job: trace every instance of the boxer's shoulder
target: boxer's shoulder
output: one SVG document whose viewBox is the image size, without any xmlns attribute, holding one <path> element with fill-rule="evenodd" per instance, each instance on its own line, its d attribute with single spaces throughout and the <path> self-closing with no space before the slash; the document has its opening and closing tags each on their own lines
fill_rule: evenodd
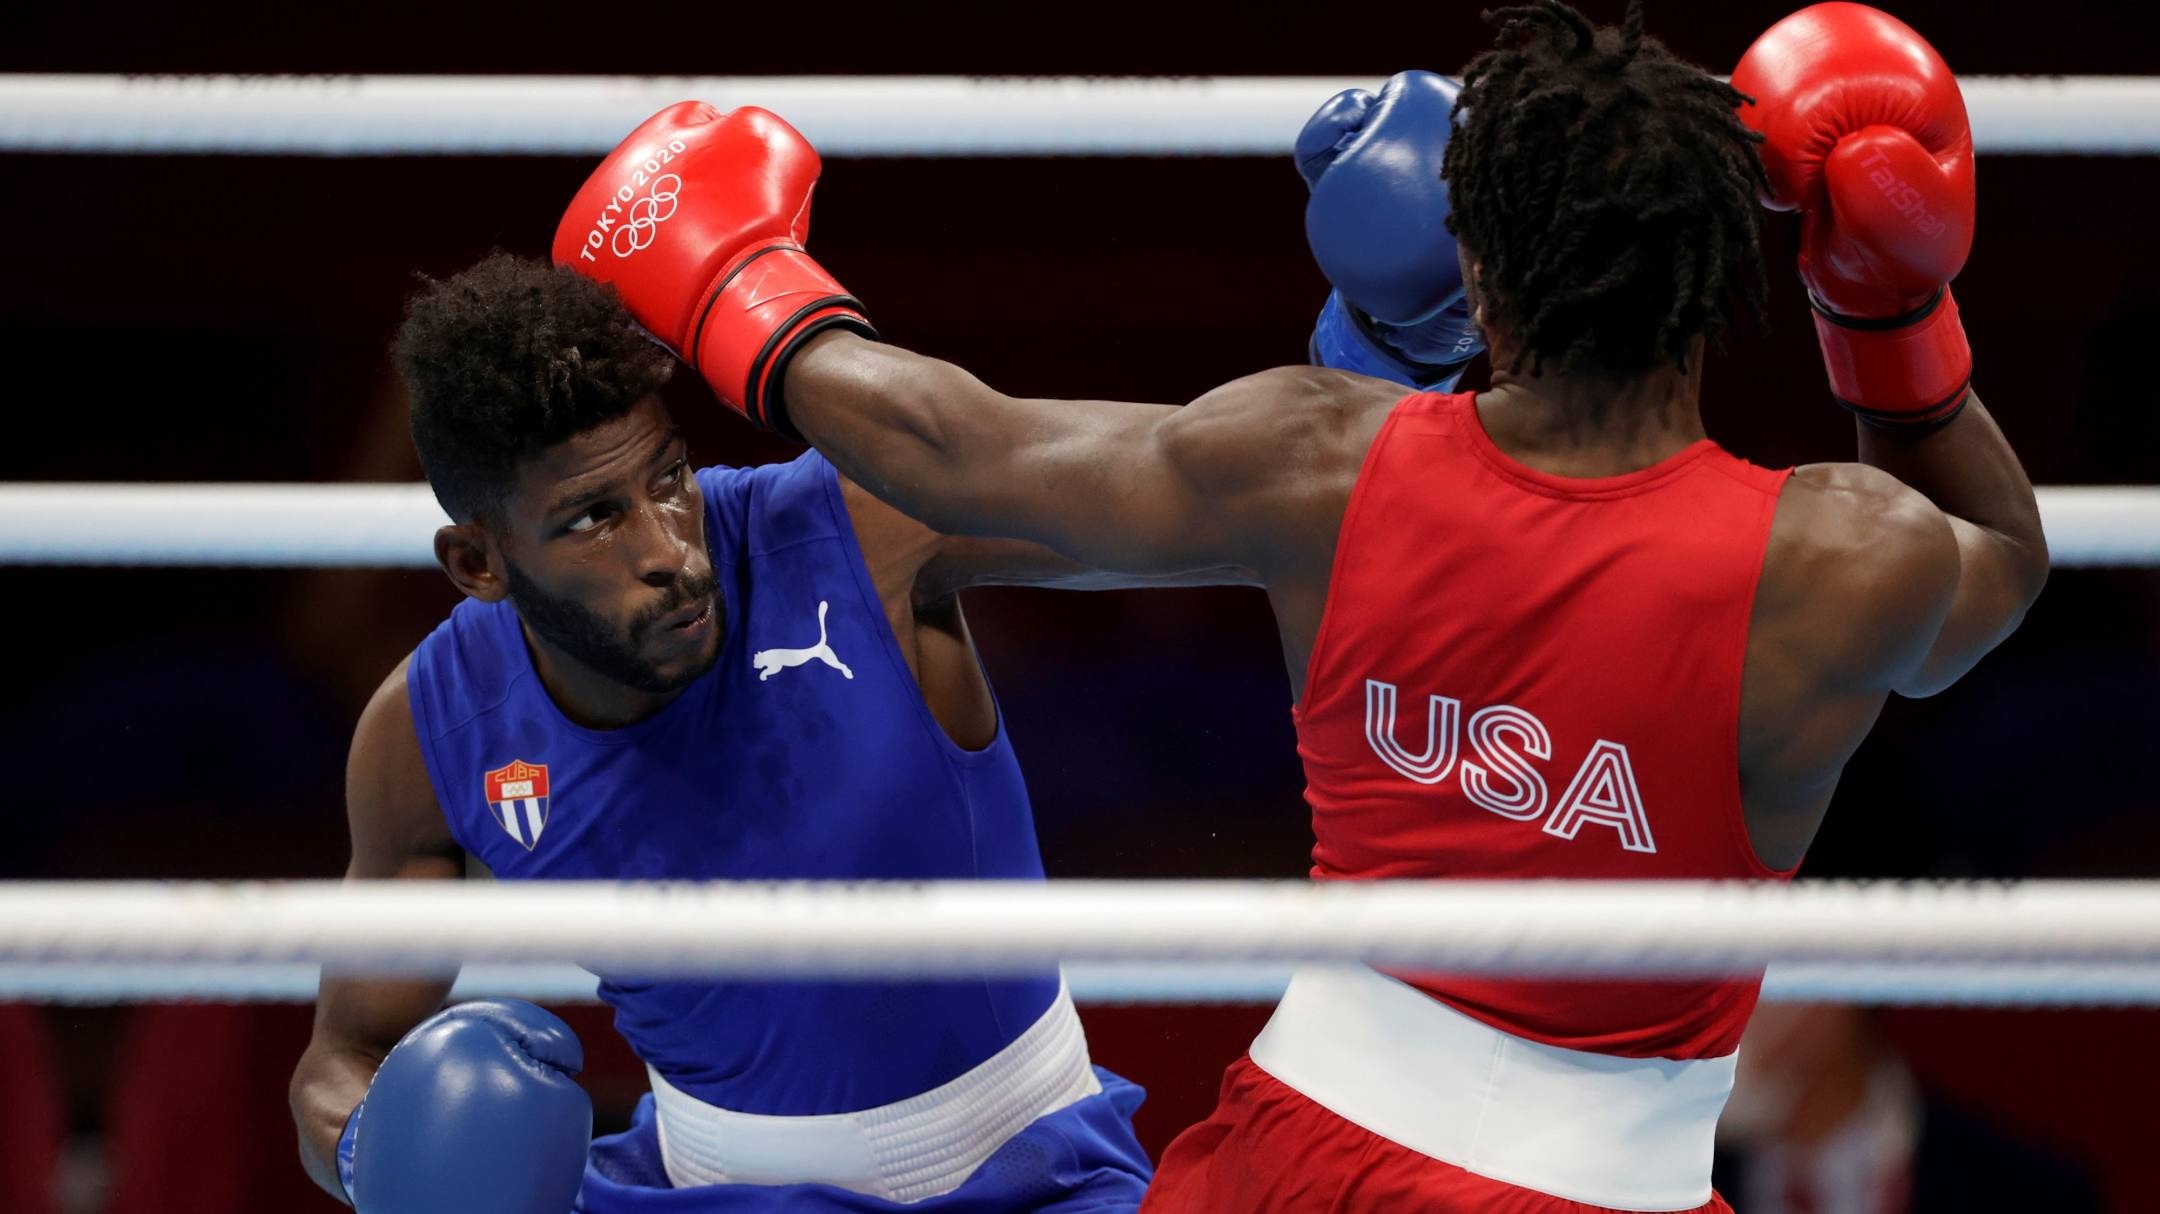
<svg viewBox="0 0 2160 1214">
<path fill-rule="evenodd" d="M 1402 385 L 1329 368 L 1294 366 L 1263 371 L 1220 386 L 1168 417 L 1155 433 L 1156 455 L 1223 533 L 1224 552 L 1282 593 L 1301 578 L 1325 579 L 1344 512 L 1370 447 L 1393 407 L 1407 395 Z"/>
<path fill-rule="evenodd" d="M 1755 616 L 1758 630 L 1782 619 L 1812 630 L 1841 650 L 1853 675 L 1866 680 L 1895 670 L 1926 651 L 1956 590 L 1959 566 L 1957 541 L 1949 519 L 1925 497 L 1882 469 L 1856 463 L 1827 463 L 1797 467 L 1780 495 L 1757 597 Z"/>
<path fill-rule="evenodd" d="M 1354 477 L 1367 448 L 1389 412 L 1407 393 L 1401 385 L 1346 371 L 1302 365 L 1280 367 L 1233 380 L 1205 394 L 1180 411 L 1162 429 L 1166 450 L 1197 479 L 1216 489 L 1259 479 L 1282 481 L 1317 472 L 1344 470 Z"/>
<path fill-rule="evenodd" d="M 1780 499 L 1772 544 L 1788 543 L 1797 555 L 1871 567 L 1875 572 L 1924 578 L 1947 557 L 1955 564 L 1955 542 L 1947 517 L 1923 495 L 1884 470 L 1860 463 L 1821 463 L 1797 467 Z"/>
<path fill-rule="evenodd" d="M 352 871 L 355 876 L 416 875 L 415 863 L 456 859 L 461 852 L 440 809 L 421 748 L 408 677 L 410 655 L 389 674 L 366 705 L 355 728 L 346 773 L 347 808 L 353 845 Z M 457 876 L 454 869 L 425 875 Z"/>
</svg>

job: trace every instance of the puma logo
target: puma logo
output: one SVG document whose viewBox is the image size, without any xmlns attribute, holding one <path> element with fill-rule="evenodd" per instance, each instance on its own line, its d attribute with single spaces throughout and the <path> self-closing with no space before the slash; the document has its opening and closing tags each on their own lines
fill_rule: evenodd
<svg viewBox="0 0 2160 1214">
<path fill-rule="evenodd" d="M 803 665 L 815 659 L 839 671 L 848 679 L 852 680 L 853 674 L 849 667 L 840 660 L 828 644 L 826 621 L 829 603 L 821 600 L 818 606 L 820 636 L 816 646 L 796 649 L 770 649 L 756 652 L 752 656 L 753 665 L 760 672 L 759 681 L 764 681 L 783 670 Z"/>
</svg>

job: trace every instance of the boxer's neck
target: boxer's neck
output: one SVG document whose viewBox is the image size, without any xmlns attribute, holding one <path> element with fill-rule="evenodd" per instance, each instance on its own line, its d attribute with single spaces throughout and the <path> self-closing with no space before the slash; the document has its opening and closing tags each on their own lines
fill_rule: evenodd
<svg viewBox="0 0 2160 1214">
<path fill-rule="evenodd" d="M 1669 364 L 1639 378 L 1618 381 L 1599 377 L 1572 377 L 1549 372 L 1535 376 L 1494 368 L 1491 389 L 1477 397 L 1477 409 L 1488 436 L 1509 456 L 1540 471 L 1571 477 L 1597 477 L 1623 474 L 1658 463 L 1705 437 L 1699 409 L 1700 357 L 1690 359 L 1687 372 Z"/>
</svg>

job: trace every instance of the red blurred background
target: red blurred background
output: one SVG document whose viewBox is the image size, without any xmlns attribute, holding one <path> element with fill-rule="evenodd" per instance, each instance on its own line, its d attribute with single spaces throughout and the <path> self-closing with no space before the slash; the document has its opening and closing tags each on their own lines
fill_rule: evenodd
<svg viewBox="0 0 2160 1214">
<path fill-rule="evenodd" d="M 418 478 L 385 346 L 416 273 L 450 274 L 494 248 L 542 256 L 559 210 L 589 169 L 589 158 L 289 158 L 0 156 L 0 221 L 11 288 L 0 296 L 7 430 L 0 480 L 374 481 Z M 0 838 L 0 877 L 328 877 L 343 868 L 342 749 L 364 697 L 455 599 L 432 571 L 0 570 L 0 590 L 14 606 L 0 748 L 13 793 Z M 1245 371 L 1298 359 L 1324 288 L 1301 242 L 1303 188 L 1282 159 L 834 160 L 821 184 L 813 248 L 874 311 L 888 339 L 953 359 L 1014 393 L 1179 401 Z M 1316 74 L 1379 77 L 1408 66 L 1453 71 L 1486 40 L 1472 4 L 1240 14 L 1098 5 L 936 10 L 621 6 L 316 10 L 21 6 L 0 14 L 0 71 L 613 73 Z M 996 590 L 967 603 L 1032 788 L 1053 876 L 1295 876 L 1308 842 L 1280 660 L 1264 600 L 1240 591 L 1091 595 Z M 2160 799 L 2141 771 L 2160 731 L 2160 576 L 2143 570 L 2059 572 L 2022 632 L 1950 694 L 1893 705 L 1853 765 L 1806 873 L 1816 876 L 2160 876 Z M 329 1210 L 295 1163 L 283 1083 L 308 1031 L 306 1008 L 0 1008 L 0 1209 L 179 1213 Z M 2155 160 L 1983 156 L 1980 240 L 1958 292 L 1977 349 L 1979 388 L 2041 483 L 2160 483 L 2160 439 L 2141 350 L 2160 321 L 2160 250 L 2144 228 Z M 2160 1013 L 1911 1011 L 1880 1019 L 1932 1095 L 2084 1170 L 2116 1211 L 2151 1209 L 2160 1163 L 2146 1145 L 2160 1079 Z M 1741 337 L 1707 377 L 1710 433 L 1758 463 L 1850 458 L 1850 423 L 1827 403 L 1802 298 L 1778 273 L 1770 332 Z M 2018 4 L 1890 3 L 1965 73 L 2140 73 L 2155 67 L 2150 16 L 2043 20 Z M 1209 1108 L 1217 1075 L 1262 1021 L 1264 1010 L 1135 1008 L 1087 1011 L 1096 1058 L 1150 1089 L 1141 1124 L 1152 1149 Z M 1650 5 L 1650 27 L 1686 56 L 1722 69 L 1786 6 L 1670 0 Z M 686 375 L 669 394 L 702 462 L 760 462 L 792 453 L 722 413 Z M 597 1010 L 574 1010 L 604 1118 L 623 1115 L 643 1080 Z M 1771 224 L 1772 265 L 1789 264 L 1790 232 Z"/>
</svg>

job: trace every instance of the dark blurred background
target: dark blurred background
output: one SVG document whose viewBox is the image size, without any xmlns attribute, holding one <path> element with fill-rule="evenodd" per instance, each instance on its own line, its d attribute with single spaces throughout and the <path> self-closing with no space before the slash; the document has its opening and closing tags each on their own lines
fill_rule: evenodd
<svg viewBox="0 0 2160 1214">
<path fill-rule="evenodd" d="M 7 424 L 0 480 L 395 481 L 419 478 L 384 348 L 416 274 L 451 274 L 495 247 L 538 257 L 592 158 L 0 157 L 0 232 L 11 282 L 0 303 Z M 0 752 L 13 792 L 0 837 L 0 877 L 335 877 L 343 866 L 342 752 L 365 696 L 455 600 L 433 571 L 0 570 L 11 612 Z M 1182 401 L 1243 372 L 1298 359 L 1325 288 L 1301 240 L 1302 187 L 1285 157 L 1270 159 L 829 160 L 811 247 L 872 309 L 888 339 L 957 361 L 1013 393 Z M 1411 65 L 1453 71 L 1487 40 L 1472 3 L 1259 14 L 1259 8 L 627 6 L 253 8 L 17 5 L 0 14 L 0 71 L 374 73 L 1385 75 Z M 1053 876 L 1295 876 L 1309 842 L 1278 648 L 1263 599 L 1235 591 L 1099 595 L 976 592 L 967 606 L 1032 787 Z M 2160 797 L 2142 775 L 2160 733 L 2160 574 L 2138 571 L 2059 571 L 2023 630 L 1959 687 L 1929 702 L 1894 702 L 1851 768 L 1807 876 L 2153 877 L 2160 874 Z M 303 1008 L 0 1008 L 0 1207 L 19 1212 L 328 1210 L 294 1163 L 282 1085 L 308 1030 Z M 2160 482 L 2144 341 L 2160 323 L 2160 253 L 2145 229 L 2160 160 L 1982 157 L 1979 243 L 1957 290 L 1978 356 L 1978 387 L 2041 484 Z M 2086 1185 L 2048 1208 L 2152 1209 L 2160 1014 L 1910 1010 L 1871 1020 L 1934 1101 Z M 1851 457 L 1850 422 L 1828 403 L 1801 294 L 1778 270 L 1770 331 L 1741 337 L 1707 376 L 1711 435 L 1762 464 Z M 2077 22 L 2015 4 L 1891 3 L 1964 73 L 2141 74 L 2159 67 L 2150 15 Z M 1142 1125 L 1153 1147 L 1210 1108 L 1216 1078 L 1265 1016 L 1259 1009 L 1091 1009 L 1096 1058 L 1150 1087 Z M 1662 0 L 1649 25 L 1683 54 L 1722 71 L 1787 6 Z M 728 416 L 685 374 L 669 396 L 701 462 L 762 463 L 793 451 Z M 590 1080 L 606 1116 L 619 1116 L 643 1082 L 601 1015 L 572 1012 L 595 1060 Z M 1790 264 L 1790 231 L 1771 223 L 1772 267 Z"/>
</svg>

